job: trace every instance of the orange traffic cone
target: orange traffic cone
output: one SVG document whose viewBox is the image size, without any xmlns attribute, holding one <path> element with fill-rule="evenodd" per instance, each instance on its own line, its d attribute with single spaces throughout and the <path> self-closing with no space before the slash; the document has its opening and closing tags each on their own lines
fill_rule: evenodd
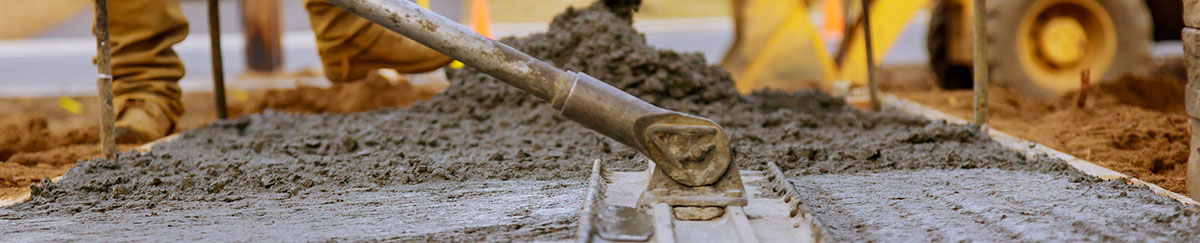
<svg viewBox="0 0 1200 243">
<path fill-rule="evenodd" d="M 822 30 L 823 37 L 827 40 L 839 40 L 843 38 L 845 25 L 843 4 L 843 0 L 823 0 L 823 6 L 824 22 Z"/>
<path fill-rule="evenodd" d="M 492 27 L 490 13 L 490 8 L 488 5 L 488 0 L 472 0 L 472 3 L 470 17 L 475 30 L 480 34 L 486 37 L 494 39 L 492 32 Z"/>
</svg>

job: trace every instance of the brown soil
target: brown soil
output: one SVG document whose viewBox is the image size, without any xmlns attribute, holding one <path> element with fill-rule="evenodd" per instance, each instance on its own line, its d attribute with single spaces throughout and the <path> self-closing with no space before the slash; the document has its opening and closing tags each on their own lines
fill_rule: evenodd
<svg viewBox="0 0 1200 243">
<path fill-rule="evenodd" d="M 266 109 L 294 113 L 306 114 L 315 113 L 348 113 L 365 111 L 385 107 L 403 107 L 419 100 L 428 100 L 445 88 L 449 84 L 442 82 L 432 83 L 415 86 L 402 78 L 398 79 L 390 79 L 373 74 L 363 81 L 337 85 L 327 88 L 302 86 L 291 90 L 272 90 L 260 91 L 247 100 L 231 107 L 231 113 L 239 115 L 257 113 Z"/>
<path fill-rule="evenodd" d="M 73 114 L 59 107 L 59 98 L 0 98 L 0 114 L 19 114 L 0 119 L 0 139 L 0 200 L 23 195 L 29 191 L 29 185 L 62 175 L 79 161 L 101 157 L 98 145 L 98 100 L 94 97 L 73 97 L 84 106 L 82 114 Z M 433 82 L 414 86 L 402 78 L 384 78 L 378 75 L 371 75 L 366 80 L 323 88 L 303 86 L 288 90 L 230 91 L 247 93 L 245 100 L 230 99 L 230 112 L 233 117 L 260 112 L 266 109 L 292 113 L 345 113 L 365 111 L 383 107 L 403 107 L 420 100 L 428 100 L 447 86 L 446 82 Z M 196 128 L 215 120 L 215 110 L 210 93 L 188 93 L 183 96 L 186 113 L 179 118 L 179 131 Z M 117 147 L 123 152 L 136 148 L 138 144 L 122 144 Z"/>
<path fill-rule="evenodd" d="M 904 92 L 925 91 L 934 90 L 938 88 L 935 81 L 937 77 L 931 72 L 929 67 L 923 64 L 909 64 L 907 65 L 892 65 L 881 67 L 877 70 L 880 89 L 889 92 Z"/>
<path fill-rule="evenodd" d="M 1047 103 L 1024 98 L 1009 90 L 993 89 L 989 96 L 992 127 L 1022 138 L 1029 139 L 1077 157 L 1186 195 L 1186 166 L 1190 138 L 1184 106 L 1183 82 L 1173 76 L 1139 76 L 1129 75 L 1093 86 L 1088 90 L 1086 104 L 1082 109 L 1075 106 L 1078 92 L 1067 93 Z M 972 118 L 972 94 L 970 90 L 954 91 L 893 92 L 900 96 L 966 119 Z"/>
</svg>

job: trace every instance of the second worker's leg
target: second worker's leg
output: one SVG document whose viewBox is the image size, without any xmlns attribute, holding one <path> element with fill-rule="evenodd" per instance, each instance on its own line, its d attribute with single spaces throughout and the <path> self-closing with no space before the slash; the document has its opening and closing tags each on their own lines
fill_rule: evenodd
<svg viewBox="0 0 1200 243">
<path fill-rule="evenodd" d="M 116 121 L 118 141 L 123 143 L 148 142 L 167 135 L 173 130 L 178 117 L 185 111 L 180 100 L 181 91 L 176 82 L 184 76 L 184 65 L 170 46 L 182 41 L 187 35 L 189 28 L 177 0 L 122 0 L 109 2 L 109 13 L 112 62 L 114 81 L 114 107 L 116 111 Z"/>
<path fill-rule="evenodd" d="M 432 71 L 451 62 L 450 58 L 401 35 L 397 34 L 323 0 L 305 0 L 305 7 L 309 12 L 312 28 L 316 35 L 318 51 L 321 57 L 326 77 L 336 83 L 364 79 L 370 71 L 382 68 L 391 68 L 403 73 L 415 73 Z"/>
</svg>

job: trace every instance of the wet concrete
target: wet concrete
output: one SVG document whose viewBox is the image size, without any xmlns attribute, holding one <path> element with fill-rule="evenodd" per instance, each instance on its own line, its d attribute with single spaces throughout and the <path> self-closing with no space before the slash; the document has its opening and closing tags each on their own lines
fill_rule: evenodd
<svg viewBox="0 0 1200 243">
<path fill-rule="evenodd" d="M 248 240 L 281 237 L 311 240 L 526 241 L 570 238 L 591 160 L 600 159 L 616 170 L 644 168 L 644 157 L 616 142 L 555 116 L 548 104 L 469 68 L 450 72 L 452 87 L 428 102 L 405 109 L 388 109 L 349 115 L 291 115 L 269 112 L 216 123 L 184 134 L 180 139 L 158 146 L 149 154 L 125 154 L 116 160 L 92 160 L 75 167 L 59 182 L 35 187 L 32 202 L 0 209 L 0 234 L 38 240 L 43 238 L 136 240 L 201 239 Z M 704 64 L 703 56 L 653 49 L 628 23 L 627 14 L 612 12 L 600 4 L 584 10 L 569 10 L 555 19 L 550 33 L 503 41 L 563 68 L 585 72 L 658 105 L 711 118 L 726 128 L 734 146 L 734 159 L 741 169 L 764 169 L 767 162 L 775 161 L 794 179 L 812 186 L 807 204 L 829 204 L 846 209 L 817 212 L 822 221 L 842 216 L 832 231 L 839 240 L 923 239 L 929 235 L 871 235 L 855 229 L 879 229 L 904 224 L 954 231 L 977 220 L 961 216 L 913 223 L 909 215 L 946 216 L 938 198 L 919 196 L 925 188 L 907 186 L 946 183 L 945 190 L 960 189 L 966 201 L 990 202 L 1006 191 L 962 181 L 972 173 L 1030 175 L 1012 180 L 1048 181 L 1066 180 L 1042 187 L 1022 187 L 1031 195 L 1056 195 L 1094 202 L 1076 207 L 1100 211 L 1062 212 L 1059 218 L 1097 220 L 1090 213 L 1133 208 L 1127 214 L 1161 215 L 1158 221 L 1115 217 L 1109 223 L 1139 225 L 1180 238 L 1200 230 L 1195 213 L 1139 189 L 1090 180 L 1059 161 L 1013 153 L 969 127 L 933 122 L 895 112 L 865 113 L 825 93 L 760 91 L 744 97 L 738 96 L 728 73 Z M 902 216 L 872 220 L 870 211 L 849 207 L 879 191 L 910 197 L 913 205 L 924 205 Z M 1039 229 L 1029 222 L 997 222 L 1015 224 L 1016 235 L 1066 235 L 1058 239 L 1086 239 L 1097 230 L 1110 230 L 1115 239 L 1144 239 L 1151 236 L 1116 228 L 1083 227 L 1067 232 Z M 1124 193 L 1130 200 L 1088 200 L 1092 192 L 1105 187 Z M 1007 210 L 1057 208 L 1053 200 L 1038 204 L 1013 199 Z M 910 183 L 898 174 L 931 173 L 926 180 Z M 840 189 L 874 181 L 877 185 Z M 861 177 L 872 172 L 893 176 Z"/>
<path fill-rule="evenodd" d="M 180 139 L 158 146 L 149 154 L 123 154 L 118 160 L 90 160 L 69 171 L 62 181 L 34 188 L 33 201 L 0 210 L 2 236 L 47 236 L 51 239 L 62 238 L 133 240 L 202 239 L 246 240 L 275 238 L 364 240 L 381 239 L 452 241 L 481 241 L 515 239 L 540 240 L 569 238 L 582 196 L 582 176 L 587 172 L 585 158 L 597 152 L 565 153 L 574 149 L 555 149 L 552 128 L 540 127 L 537 143 L 516 134 L 524 131 L 516 125 L 528 116 L 453 122 L 439 118 L 438 114 L 389 110 L 345 116 L 327 115 L 299 116 L 271 112 L 219 123 L 185 133 Z M 564 133 L 588 137 L 588 131 L 579 128 Z M 476 129 L 495 129 L 500 136 L 491 136 Z M 596 143 L 597 138 L 575 143 Z"/>
<path fill-rule="evenodd" d="M 918 119 L 892 111 L 875 114 L 860 112 L 832 100 L 825 113 L 811 108 L 775 111 L 791 117 L 773 129 L 750 127 L 738 142 L 740 151 L 775 160 L 797 186 L 802 199 L 829 228 L 825 230 L 833 239 L 841 241 L 953 241 L 977 239 L 987 241 L 1187 241 L 1200 236 L 1200 211 L 1153 193 L 1144 187 L 1125 185 L 1123 181 L 1101 181 L 1083 174 L 1061 161 L 1041 155 L 1027 156 L 1005 148 L 971 127 Z M 763 141 L 746 147 L 739 146 L 748 139 Z M 753 100 L 771 96 L 760 93 L 746 99 Z M 791 104 L 802 104 L 806 101 L 793 100 Z"/>
<path fill-rule="evenodd" d="M 241 196 L 235 201 L 186 201 L 164 200 L 149 208 L 115 208 L 105 211 L 83 211 L 75 213 L 0 218 L 0 233 L 6 242 L 89 241 L 151 241 L 174 240 L 199 241 L 278 241 L 293 242 L 319 239 L 339 241 L 384 240 L 452 242 L 492 242 L 512 239 L 549 240 L 571 237 L 570 224 L 576 218 L 582 185 L 575 181 L 554 180 L 546 181 L 517 180 L 513 181 L 444 182 L 320 191 L 294 195 L 283 193 L 263 193 Z"/>
<path fill-rule="evenodd" d="M 800 193 L 808 197 L 802 198 L 828 227 L 832 238 L 850 242 L 875 241 L 886 239 L 954 242 L 971 240 L 1036 242 L 1047 241 L 1070 242 L 1131 241 L 1180 242 L 1195 240 L 1200 210 L 1178 208 L 1178 203 L 1137 186 L 1126 185 L 1121 181 L 1099 182 L 1056 173 L 992 169 L 942 170 L 920 170 L 801 176 L 792 180 Z"/>
</svg>

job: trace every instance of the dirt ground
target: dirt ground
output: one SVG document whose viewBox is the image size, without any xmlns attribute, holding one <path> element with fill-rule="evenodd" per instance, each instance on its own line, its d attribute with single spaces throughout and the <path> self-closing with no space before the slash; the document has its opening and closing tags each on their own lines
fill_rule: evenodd
<svg viewBox="0 0 1200 243">
<path fill-rule="evenodd" d="M 74 114 L 61 107 L 59 98 L 0 98 L 0 114 L 19 114 L 0 119 L 0 130 L 14 132 L 0 134 L 0 199 L 8 198 L 21 195 L 29 191 L 29 185 L 62 175 L 79 161 L 99 157 L 98 136 L 98 100 L 94 97 L 71 97 L 82 104 L 81 114 Z M 302 86 L 287 90 L 238 90 L 230 92 L 230 113 L 233 117 L 260 112 L 267 109 L 297 114 L 330 113 L 353 113 L 387 107 L 402 107 L 417 101 L 429 99 L 446 86 L 446 82 L 428 82 L 415 87 L 402 77 L 385 78 L 379 75 L 372 75 L 363 81 L 327 87 Z M 188 93 L 182 98 L 186 112 L 179 119 L 177 131 L 191 130 L 215 120 L 215 111 L 211 93 Z M 139 144 L 121 144 L 118 148 L 123 151 L 129 151 Z"/>
<path fill-rule="evenodd" d="M 993 89 L 989 97 L 991 127 L 1021 138 L 1029 139 L 1094 163 L 1161 186 L 1169 190 L 1186 195 L 1186 166 L 1190 138 L 1184 106 L 1183 82 L 1174 75 L 1161 73 L 1151 76 L 1128 75 L 1094 85 L 1087 91 L 1085 107 L 1076 107 L 1078 92 L 1069 93 L 1050 101 L 1031 100 L 1004 89 Z M 893 91 L 897 95 L 969 120 L 973 118 L 971 90 L 961 91 Z"/>
</svg>

